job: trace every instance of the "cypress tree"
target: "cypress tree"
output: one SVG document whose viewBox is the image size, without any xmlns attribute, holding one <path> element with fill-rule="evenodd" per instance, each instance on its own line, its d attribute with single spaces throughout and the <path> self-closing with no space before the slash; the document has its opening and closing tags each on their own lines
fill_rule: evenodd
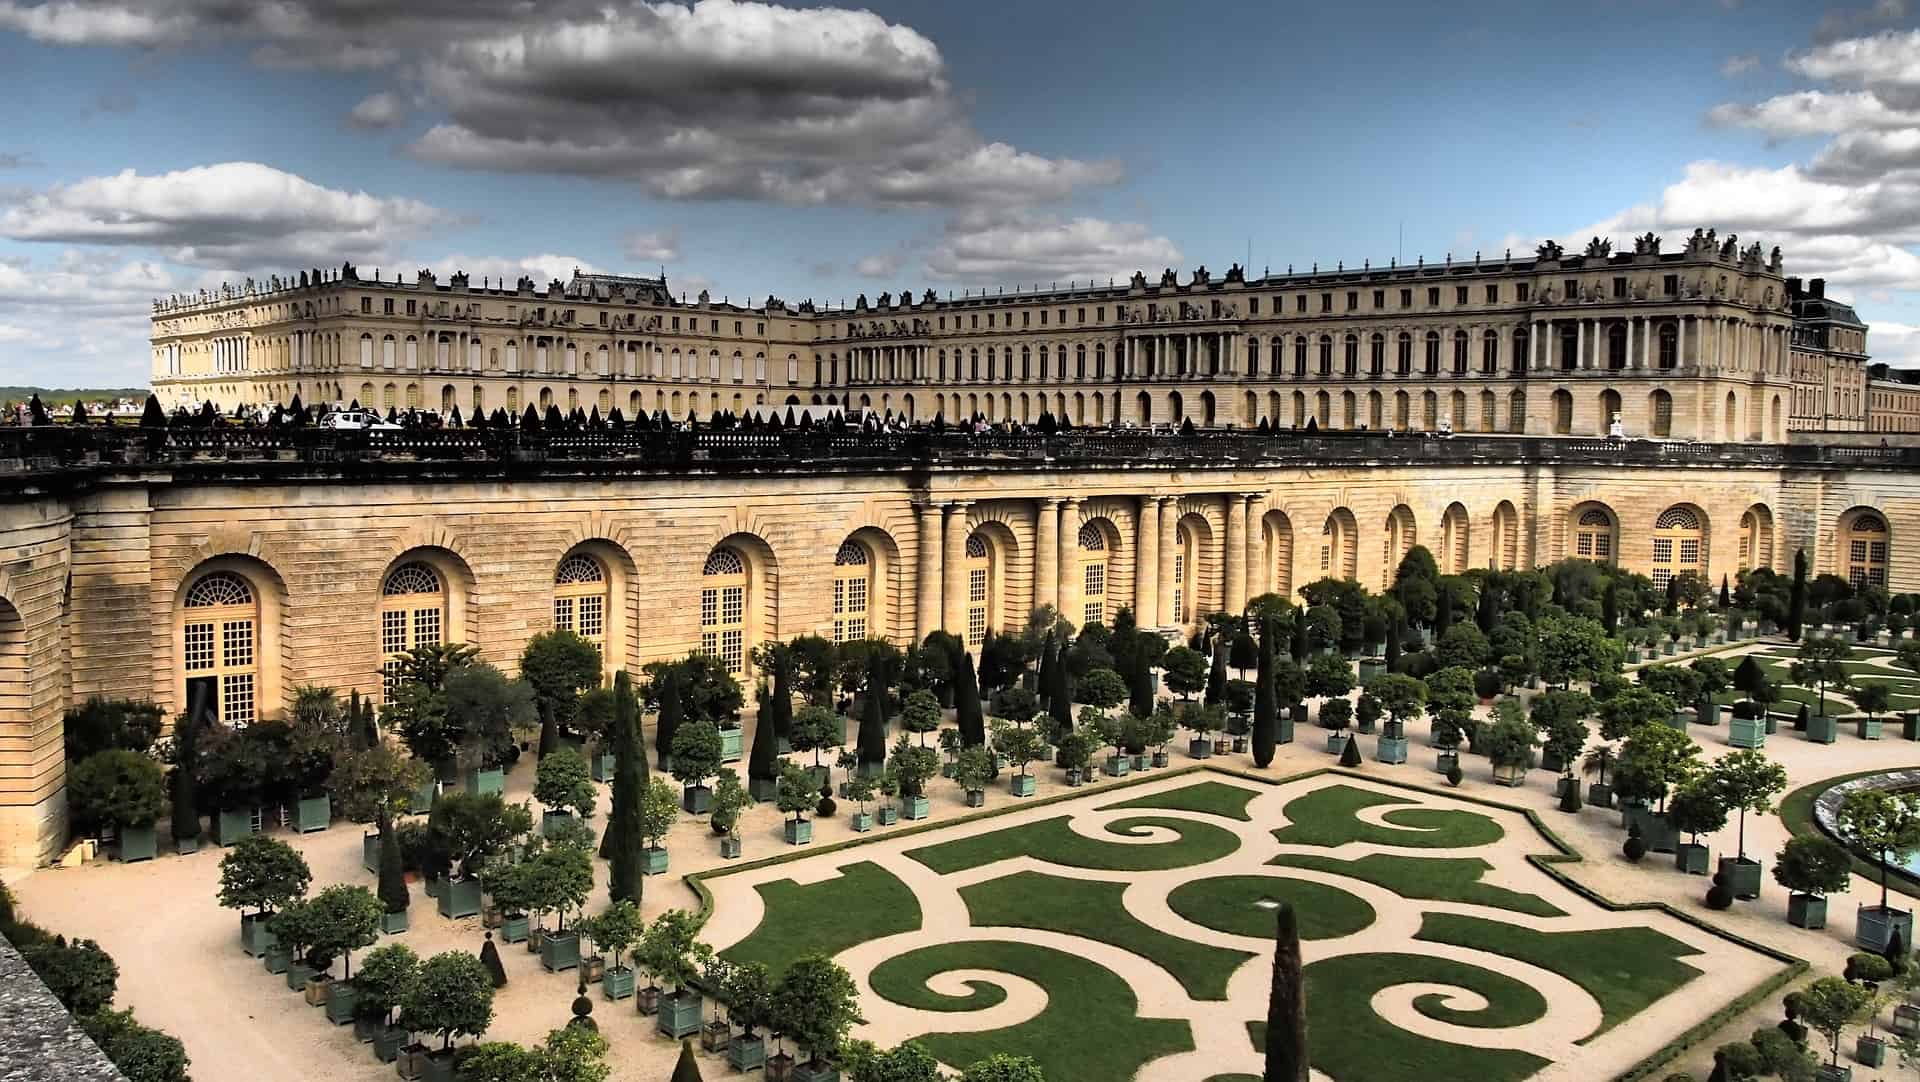
<svg viewBox="0 0 1920 1082">
<path fill-rule="evenodd" d="M 1278 727 L 1276 696 L 1273 684 L 1275 655 L 1275 643 L 1278 633 L 1277 620 L 1269 614 L 1262 621 L 1258 645 L 1255 696 L 1255 709 L 1251 748 L 1255 766 L 1262 768 L 1269 766 L 1273 760 L 1277 743 Z"/>
<path fill-rule="evenodd" d="M 1211 666 L 1203 698 L 1204 705 L 1217 706 L 1224 702 L 1228 680 L 1227 663 L 1227 647 L 1223 637 L 1214 644 Z"/>
<path fill-rule="evenodd" d="M 683 1039 L 681 1051 L 671 1078 L 670 1082 L 704 1082 L 689 1039 Z"/>
<path fill-rule="evenodd" d="M 975 666 L 970 652 L 963 652 L 960 665 L 956 669 L 956 705 L 958 726 L 961 733 L 964 747 L 982 746 L 985 742 L 985 731 Z"/>
<path fill-rule="evenodd" d="M 1136 717 L 1146 718 L 1154 712 L 1154 697 L 1151 666 L 1143 661 L 1136 661 L 1129 675 L 1130 688 L 1129 709 Z"/>
<path fill-rule="evenodd" d="M 761 700 L 748 765 L 749 780 L 770 784 L 777 782 L 779 771 L 777 755 L 777 733 L 784 717 L 790 717 L 792 711 L 789 669 L 783 656 L 774 664 L 774 680 L 772 690 Z"/>
<path fill-rule="evenodd" d="M 1304 664 L 1308 651 L 1308 639 L 1306 613 L 1304 608 L 1294 609 L 1292 622 L 1290 652 L 1295 664 Z"/>
<path fill-rule="evenodd" d="M 1304 991 L 1296 916 L 1291 904 L 1282 902 L 1276 920 L 1276 943 L 1268 1014 L 1266 1060 L 1262 1082 L 1309 1082 L 1309 1053 Z"/>
<path fill-rule="evenodd" d="M 1721 609 L 1726 609 L 1731 607 L 1731 600 L 1728 576 L 1723 573 L 1723 579 L 1720 588 L 1718 602 Z"/>
<path fill-rule="evenodd" d="M 1401 671 L 1402 643 L 1405 632 L 1404 617 L 1397 609 L 1390 622 L 1384 660 L 1387 671 L 1391 673 L 1397 673 Z"/>
<path fill-rule="evenodd" d="M 1603 595 L 1602 612 L 1602 624 L 1606 633 L 1610 636 L 1615 634 L 1618 624 L 1618 586 L 1616 580 L 1610 579 Z"/>
<path fill-rule="evenodd" d="M 1442 582 L 1437 591 L 1436 613 L 1433 632 L 1436 642 L 1451 627 L 1453 619 L 1453 594 L 1447 583 Z"/>
<path fill-rule="evenodd" d="M 542 702 L 539 707 L 542 720 L 537 749 L 538 757 L 543 758 L 557 749 L 559 741 L 557 725 L 550 703 Z"/>
<path fill-rule="evenodd" d="M 175 768 L 172 778 L 171 832 L 176 841 L 183 842 L 197 840 L 201 830 L 196 795 L 197 748 L 199 723 L 191 709 L 175 721 Z"/>
<path fill-rule="evenodd" d="M 1035 690 L 1043 706 L 1048 706 L 1052 692 L 1054 669 L 1059 660 L 1053 633 L 1050 629 L 1043 643 Z"/>
<path fill-rule="evenodd" d="M 1787 633 L 1790 640 L 1800 641 L 1807 603 L 1807 560 L 1804 548 L 1796 550 L 1792 583 L 1787 618 Z"/>
<path fill-rule="evenodd" d="M 1499 615 L 1498 592 L 1491 581 L 1483 580 L 1477 600 L 1475 620 L 1482 633 L 1491 635 L 1498 623 Z"/>
<path fill-rule="evenodd" d="M 1072 710 L 1073 698 L 1064 645 L 1059 651 L 1053 671 L 1051 684 L 1048 689 L 1049 711 L 1064 732 L 1073 725 Z"/>
<path fill-rule="evenodd" d="M 383 807 L 379 814 L 378 896 L 384 904 L 387 914 L 405 913 L 410 906 L 410 893 L 404 880 L 403 863 L 397 832 L 394 828 L 390 812 Z"/>
<path fill-rule="evenodd" d="M 885 706 L 887 691 L 884 667 L 877 652 L 869 660 L 864 707 L 857 737 L 857 759 L 862 772 L 877 773 L 884 764 L 886 752 L 885 733 Z"/>
<path fill-rule="evenodd" d="M 641 800 L 647 784 L 647 760 L 639 729 L 639 707 L 627 673 L 622 669 L 615 677 L 612 727 L 616 761 L 609 820 L 603 840 L 602 854 L 610 860 L 609 893 L 611 900 L 628 899 L 638 904 L 642 901 L 643 881 L 640 873 L 642 854 Z"/>
<path fill-rule="evenodd" d="M 141 428 L 166 428 L 166 416 L 156 396 L 150 393 L 146 401 L 140 424 Z"/>
<path fill-rule="evenodd" d="M 655 740 L 655 748 L 662 771 L 670 769 L 672 740 L 680 725 L 684 713 L 680 685 L 681 676 L 677 667 L 672 667 L 663 672 Z"/>
</svg>

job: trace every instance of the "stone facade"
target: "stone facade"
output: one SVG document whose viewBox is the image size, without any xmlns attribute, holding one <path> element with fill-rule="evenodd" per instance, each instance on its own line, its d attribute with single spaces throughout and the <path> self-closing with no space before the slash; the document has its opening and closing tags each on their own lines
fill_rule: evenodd
<svg viewBox="0 0 1920 1082">
<path fill-rule="evenodd" d="M 1252 425 L 1603 436 L 1617 415 L 1625 435 L 1723 442 L 1783 442 L 1796 406 L 1795 314 L 1779 253 L 1700 231 L 1671 253 L 1650 233 L 1622 252 L 1596 237 L 1577 255 L 1548 242 L 1531 257 L 1266 273 L 1135 274 L 1130 282 L 940 298 L 907 290 L 837 309 L 673 298 L 664 279 L 578 274 L 565 283 L 443 281 L 423 270 L 406 282 L 346 267 L 158 302 L 152 316 L 153 381 L 165 404 L 355 401 L 378 409 L 523 410 L 527 405 L 688 415 L 798 404 L 843 404 L 929 417 L 1035 420 L 1043 411 L 1081 423 Z"/>
<path fill-rule="evenodd" d="M 44 455 L 29 428 L 0 468 L 0 865 L 40 860 L 64 839 L 60 712 L 89 695 L 148 697 L 178 712 L 196 680 L 237 723 L 282 709 L 303 683 L 380 696 L 384 658 L 414 641 L 465 640 L 510 673 L 528 637 L 559 623 L 599 639 L 615 669 L 707 648 L 747 673 L 754 644 L 809 633 L 912 641 L 941 626 L 976 642 L 986 629 L 1020 625 L 1033 606 L 1052 603 L 1077 624 L 1133 606 L 1147 626 L 1183 628 L 1268 590 L 1289 594 L 1328 573 L 1381 589 L 1406 548 L 1427 544 L 1445 571 L 1533 566 L 1580 554 L 1660 576 L 1695 569 L 1715 581 L 1748 565 L 1788 566 L 1799 548 L 1822 570 L 1920 591 L 1920 557 L 1889 540 L 1920 529 L 1920 451 L 1467 437 L 1079 434 L 1060 437 L 697 433 L 487 449 L 478 436 L 184 435 L 174 447 L 95 429 L 101 446 Z"/>
</svg>

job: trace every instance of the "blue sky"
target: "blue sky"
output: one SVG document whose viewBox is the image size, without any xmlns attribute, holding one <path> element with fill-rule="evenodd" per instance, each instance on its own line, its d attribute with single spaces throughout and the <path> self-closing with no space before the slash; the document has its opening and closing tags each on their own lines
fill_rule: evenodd
<svg viewBox="0 0 1920 1082">
<path fill-rule="evenodd" d="M 1702 225 L 1784 247 L 1789 274 L 1824 275 L 1873 322 L 1872 351 L 1898 364 L 1920 360 L 1920 33 L 1906 0 L 1840 5 L 1711 0 L 1576 7 L 1522 3 L 1103 5 L 896 3 L 863 8 L 792 8 L 711 0 L 691 6 L 607 0 L 447 0 L 249 3 L 244 0 L 0 0 L 0 57 L 11 93 L 0 107 L 0 383 L 143 383 L 145 310 L 150 297 L 318 265 L 547 278 L 581 268 L 666 272 L 676 290 L 827 300 L 906 287 L 961 291 L 1252 260 L 1252 268 L 1457 256 L 1657 230 L 1675 238 Z"/>
</svg>

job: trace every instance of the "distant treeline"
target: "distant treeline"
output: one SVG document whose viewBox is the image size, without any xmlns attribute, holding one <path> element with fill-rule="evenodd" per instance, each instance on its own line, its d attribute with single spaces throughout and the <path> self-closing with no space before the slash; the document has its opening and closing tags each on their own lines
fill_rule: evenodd
<svg viewBox="0 0 1920 1082">
<path fill-rule="evenodd" d="M 33 386 L 0 386 L 0 401 L 24 401 L 37 394 L 47 406 L 65 403 L 70 403 L 76 399 L 83 399 L 89 402 L 127 398 L 143 402 L 150 392 L 147 388 L 49 388 Z"/>
</svg>

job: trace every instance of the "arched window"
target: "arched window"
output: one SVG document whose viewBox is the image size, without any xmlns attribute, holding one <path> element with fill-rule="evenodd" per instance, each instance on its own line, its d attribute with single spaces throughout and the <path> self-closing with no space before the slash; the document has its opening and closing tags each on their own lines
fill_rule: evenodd
<svg viewBox="0 0 1920 1082">
<path fill-rule="evenodd" d="M 1081 526 L 1077 537 L 1082 567 L 1083 627 L 1104 623 L 1106 611 L 1108 545 L 1106 535 L 1096 523 L 1088 522 Z"/>
<path fill-rule="evenodd" d="M 1282 512 L 1274 511 L 1267 514 L 1264 525 L 1266 552 L 1272 591 L 1284 598 L 1292 596 L 1293 533 L 1289 518 Z"/>
<path fill-rule="evenodd" d="M 1882 587 L 1886 585 L 1890 532 L 1885 519 L 1877 512 L 1863 511 L 1855 514 L 1843 525 L 1841 550 L 1844 560 L 1846 578 L 1854 586 L 1872 585 Z"/>
<path fill-rule="evenodd" d="M 1338 508 L 1329 515 L 1323 527 L 1320 563 L 1323 576 L 1353 581 L 1357 573 L 1357 529 L 1351 512 L 1344 508 Z"/>
<path fill-rule="evenodd" d="M 1704 522 L 1697 511 L 1690 506 L 1678 505 L 1663 511 L 1655 520 L 1651 577 L 1657 587 L 1664 589 L 1671 578 L 1690 571 L 1703 577 L 1707 572 Z"/>
<path fill-rule="evenodd" d="M 1295 340 L 1294 361 L 1295 377 L 1305 377 L 1307 370 L 1308 339 L 1306 335 L 1296 335 Z"/>
<path fill-rule="evenodd" d="M 720 546 L 711 551 L 704 565 L 700 609 L 701 631 L 701 651 L 720 660 L 727 671 L 737 676 L 743 674 L 745 656 L 746 596 L 749 583 L 748 564 L 741 554 L 731 547 Z"/>
<path fill-rule="evenodd" d="M 446 625 L 446 589 L 441 575 L 425 562 L 411 561 L 397 565 L 383 581 L 379 613 L 383 662 L 383 698 L 392 694 L 402 654 L 417 647 L 436 645 L 442 642 Z"/>
<path fill-rule="evenodd" d="M 1330 375 L 1332 370 L 1332 354 L 1333 342 L 1330 335 L 1321 334 L 1318 345 L 1318 374 L 1323 376 Z"/>
<path fill-rule="evenodd" d="M 1437 375 L 1440 367 L 1440 355 L 1441 343 L 1440 336 L 1437 331 L 1428 331 L 1425 338 L 1424 365 L 1423 372 L 1428 375 Z"/>
<path fill-rule="evenodd" d="M 1469 368 L 1469 337 L 1465 331 L 1461 330 L 1454 333 L 1453 340 L 1453 375 L 1466 375 Z"/>
<path fill-rule="evenodd" d="M 244 727 L 256 719 L 258 603 L 254 590 L 245 578 L 232 572 L 216 571 L 199 578 L 184 596 L 183 665 L 187 679 L 188 703 L 208 703 L 205 708 L 229 726 Z"/>
<path fill-rule="evenodd" d="M 1382 334 L 1375 333 L 1370 337 L 1369 368 L 1370 374 L 1377 376 L 1384 374 L 1384 359 L 1385 339 Z"/>
<path fill-rule="evenodd" d="M 1411 509 L 1403 504 L 1395 507 L 1386 518 L 1383 558 L 1383 589 L 1391 585 L 1398 567 L 1417 542 L 1417 529 Z"/>
<path fill-rule="evenodd" d="M 1754 505 L 1743 514 L 1740 525 L 1739 569 L 1743 571 L 1759 567 L 1771 567 L 1773 559 L 1773 528 L 1770 510 L 1763 505 Z"/>
<path fill-rule="evenodd" d="M 1516 510 L 1511 502 L 1502 500 L 1495 508 L 1492 518 L 1492 562 L 1497 570 L 1512 570 L 1517 566 L 1518 548 L 1518 518 Z"/>
<path fill-rule="evenodd" d="M 1410 333 L 1402 332 L 1398 335 L 1396 359 L 1396 374 L 1406 376 L 1411 374 L 1412 356 L 1412 339 Z"/>
<path fill-rule="evenodd" d="M 1653 437 L 1670 437 L 1672 433 L 1672 397 L 1665 389 L 1655 389 L 1649 397 L 1650 432 Z"/>
<path fill-rule="evenodd" d="M 1611 514 L 1605 508 L 1591 506 L 1580 511 L 1575 521 L 1575 538 L 1573 555 L 1605 564 L 1611 564 L 1613 560 L 1615 523 Z"/>
<path fill-rule="evenodd" d="M 1442 541 L 1440 551 L 1440 571 L 1444 574 L 1455 575 L 1464 573 L 1468 567 L 1470 535 L 1469 517 L 1463 504 L 1456 502 L 1449 505 L 1443 515 L 1442 524 Z"/>
<path fill-rule="evenodd" d="M 555 571 L 554 621 L 556 629 L 570 631 L 591 642 L 605 654 L 609 578 L 604 567 L 596 558 L 578 551 L 565 557 Z"/>
<path fill-rule="evenodd" d="M 992 570 L 991 547 L 980 533 L 976 532 L 969 536 L 965 544 L 965 568 L 967 584 L 967 643 L 969 649 L 977 650 L 983 645 L 991 626 L 991 576 Z"/>
<path fill-rule="evenodd" d="M 1572 427 L 1573 405 L 1571 394 L 1565 389 L 1554 390 L 1551 398 L 1553 410 L 1553 432 L 1557 435 L 1566 435 L 1571 433 Z"/>
<path fill-rule="evenodd" d="M 855 540 L 844 541 L 836 553 L 833 576 L 833 642 L 841 643 L 863 639 L 868 636 L 871 590 L 872 561 L 866 548 Z"/>
<path fill-rule="evenodd" d="M 1187 603 L 1192 593 L 1188 589 L 1188 582 L 1193 566 L 1194 549 L 1191 531 L 1183 524 L 1176 528 L 1176 546 L 1173 562 L 1172 601 L 1174 623 L 1183 625 L 1189 622 Z"/>
<path fill-rule="evenodd" d="M 1486 330 L 1482 336 L 1482 350 L 1481 373 L 1485 375 L 1496 375 L 1498 370 L 1498 355 L 1499 337 L 1497 332 L 1493 330 Z"/>
<path fill-rule="evenodd" d="M 1343 373 L 1348 376 L 1356 375 L 1358 371 L 1358 337 L 1350 333 L 1345 336 L 1343 346 Z"/>
</svg>

